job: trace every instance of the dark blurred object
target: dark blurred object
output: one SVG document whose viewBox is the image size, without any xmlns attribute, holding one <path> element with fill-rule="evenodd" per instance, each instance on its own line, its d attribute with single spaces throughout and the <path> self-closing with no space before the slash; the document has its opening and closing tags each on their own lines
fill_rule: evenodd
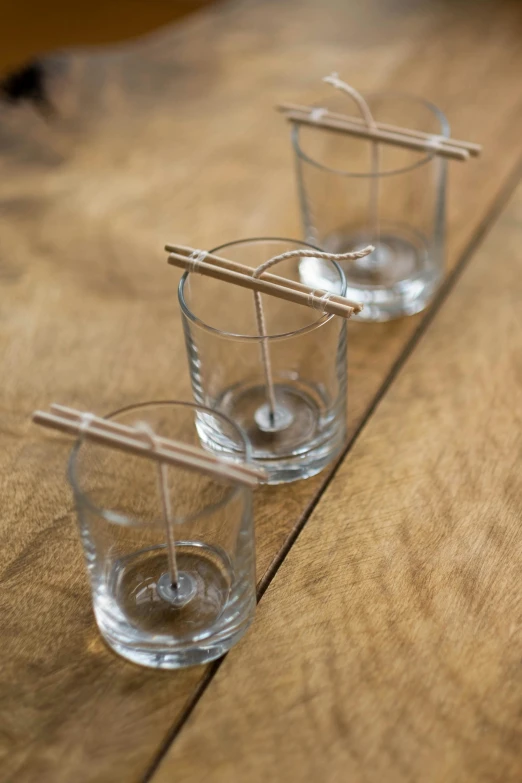
<svg viewBox="0 0 522 783">
<path fill-rule="evenodd" d="M 30 102 L 41 112 L 47 115 L 52 113 L 52 107 L 46 94 L 45 83 L 45 72 L 44 67 L 39 61 L 34 61 L 22 68 L 10 74 L 0 82 L 0 98 L 10 103 L 15 104 L 25 101 Z"/>
</svg>

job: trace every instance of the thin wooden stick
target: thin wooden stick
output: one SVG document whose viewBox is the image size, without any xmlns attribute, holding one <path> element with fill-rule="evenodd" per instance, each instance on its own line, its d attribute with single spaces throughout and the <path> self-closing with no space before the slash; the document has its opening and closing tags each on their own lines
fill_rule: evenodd
<svg viewBox="0 0 522 783">
<path fill-rule="evenodd" d="M 464 149 L 472 156 L 477 157 L 482 153 L 482 145 L 470 142 L 432 134 L 420 130 L 405 128 L 385 123 L 376 122 L 376 126 L 379 131 L 389 132 L 393 134 L 422 140 L 429 143 L 424 149 L 432 150 L 434 141 L 440 143 L 441 147 L 448 147 Z M 304 105 L 289 103 L 283 103 L 276 106 L 277 110 L 287 115 L 295 114 L 294 121 L 301 122 L 306 118 L 313 120 L 313 124 L 317 124 L 316 115 L 320 112 L 319 120 L 332 120 L 359 126 L 366 128 L 365 124 L 360 118 Z M 441 154 L 437 149 L 437 154 Z"/>
<path fill-rule="evenodd" d="M 201 459 L 207 459 L 212 462 L 218 462 L 221 466 L 224 462 L 212 454 L 195 446 L 155 435 L 156 440 L 163 448 L 172 449 L 174 443 L 179 453 Z M 96 424 L 97 429 L 133 437 L 139 437 L 141 429 L 132 427 L 113 420 L 99 417 L 91 418 Z M 84 420 L 85 413 L 53 402 L 50 407 L 52 412 L 61 417 L 81 424 Z M 237 471 L 255 479 L 264 480 L 266 476 L 263 469 L 253 465 L 244 463 L 231 463 L 235 471 Z"/>
<path fill-rule="evenodd" d="M 343 120 L 334 119 L 324 115 L 316 118 L 308 112 L 286 111 L 285 115 L 287 120 L 303 125 L 310 125 L 341 133 L 348 133 L 352 136 L 388 144 L 393 144 L 398 147 L 425 152 L 430 152 L 441 157 L 464 161 L 469 160 L 470 153 L 465 149 L 444 144 L 435 137 L 431 142 L 390 132 L 378 130 L 373 130 L 362 124 L 360 125 Z"/>
<path fill-rule="evenodd" d="M 208 261 L 221 268 L 242 273 L 254 277 L 255 275 L 255 269 L 244 264 L 232 261 L 212 253 L 207 253 L 205 257 Z M 310 294 L 311 288 L 305 284 L 274 274 L 263 272 L 262 279 L 279 285 L 284 285 L 295 290 Z M 195 251 L 191 247 L 180 245 L 166 244 L 164 250 L 180 255 L 193 256 Z M 331 293 L 329 297 L 329 301 L 344 304 L 348 303 L 353 307 L 355 312 L 359 312 L 360 303 L 353 302 L 342 296 Z M 357 251 L 342 260 L 352 261 L 361 257 Z M 319 251 L 313 251 L 312 257 L 321 257 Z"/>
<path fill-rule="evenodd" d="M 258 477 L 248 476 L 244 471 L 238 470 L 234 464 L 218 460 L 202 450 L 198 457 L 182 453 L 179 449 L 179 444 L 174 441 L 166 441 L 170 445 L 166 449 L 164 440 L 159 449 L 151 449 L 149 444 L 145 443 L 138 433 L 134 437 L 126 436 L 98 428 L 96 424 L 96 418 L 88 415 L 80 422 L 65 418 L 41 411 L 35 411 L 32 416 L 34 423 L 76 436 L 81 435 L 88 439 L 103 445 L 148 458 L 203 473 L 214 478 L 223 479 L 251 487 L 257 486 L 264 471 L 258 472 Z"/>
<path fill-rule="evenodd" d="M 169 253 L 168 263 L 188 271 L 197 272 L 216 279 L 235 284 L 239 286 L 253 291 L 278 297 L 288 301 L 318 309 L 325 313 L 348 318 L 362 310 L 363 304 L 350 303 L 347 299 L 344 304 L 337 301 L 331 301 L 329 293 L 308 288 L 307 292 L 293 289 L 285 285 L 281 285 L 270 282 L 262 278 L 255 278 L 247 274 L 220 267 L 213 264 L 194 260 L 177 253 Z M 372 249 L 366 248 L 365 251 L 360 251 L 364 256 L 370 253 Z"/>
</svg>

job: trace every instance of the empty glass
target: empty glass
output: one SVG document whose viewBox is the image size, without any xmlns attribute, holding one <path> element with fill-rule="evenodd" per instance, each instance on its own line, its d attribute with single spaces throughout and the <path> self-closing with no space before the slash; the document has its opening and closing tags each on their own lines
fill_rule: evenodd
<svg viewBox="0 0 522 783">
<path fill-rule="evenodd" d="M 330 315 L 268 295 L 262 295 L 267 337 L 264 342 L 259 333 L 253 292 L 197 273 L 185 273 L 179 285 L 179 299 L 185 332 L 191 379 L 196 401 L 223 412 L 244 430 L 251 444 L 253 461 L 266 468 L 269 483 L 279 483 L 309 477 L 320 471 L 343 447 L 346 424 L 346 324 L 345 319 Z M 271 273 L 341 295 L 345 292 L 344 275 L 337 263 L 316 258 L 290 258 L 269 269 Z M 283 252 L 312 246 L 293 240 L 265 238 L 240 241 L 221 246 L 212 252 L 254 268 Z M 199 433 L 208 446 L 234 450 L 234 445 L 220 429 L 206 425 Z M 270 410 L 270 396 L 263 350 L 269 355 L 275 402 L 274 411 Z"/>
<path fill-rule="evenodd" d="M 255 559 L 251 491 L 241 486 L 221 482 L 205 474 L 170 465 L 166 466 L 168 491 L 174 519 L 174 549 L 178 573 L 178 589 L 173 591 L 167 546 L 167 535 L 158 483 L 158 462 L 80 439 L 72 450 L 69 466 L 69 478 L 74 492 L 81 536 L 91 583 L 95 616 L 102 635 L 114 650 L 133 662 L 152 667 L 170 669 L 210 661 L 223 654 L 243 635 L 253 618 L 255 607 Z M 151 402 L 122 409 L 106 418 L 132 426 L 144 424 L 157 435 L 200 446 L 199 431 L 218 429 L 230 445 L 226 453 L 237 461 L 249 461 L 249 446 L 242 432 L 224 415 L 190 403 L 174 402 Z M 204 441 L 216 453 L 220 452 L 219 443 Z"/>
<path fill-rule="evenodd" d="M 292 125 L 292 138 L 296 159 L 299 197 L 306 240 L 326 251 L 337 253 L 358 249 L 371 243 L 377 249 L 367 258 L 342 264 L 347 280 L 347 297 L 364 303 L 364 309 L 356 318 L 364 320 L 384 320 L 421 311 L 433 296 L 443 277 L 444 249 L 446 160 L 430 152 L 410 150 L 381 142 L 378 147 L 379 167 L 376 174 L 372 167 L 372 141 L 314 126 Z M 402 94 L 384 93 L 364 96 L 376 121 L 419 130 L 449 138 L 449 128 L 446 118 L 435 106 L 421 99 Z M 321 104 L 328 110 L 350 115 L 357 114 L 347 95 L 333 94 Z"/>
</svg>

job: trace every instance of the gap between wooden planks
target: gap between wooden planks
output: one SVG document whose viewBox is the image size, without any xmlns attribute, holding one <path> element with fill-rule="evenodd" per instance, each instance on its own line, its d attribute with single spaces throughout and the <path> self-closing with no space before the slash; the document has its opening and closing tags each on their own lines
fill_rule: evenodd
<svg viewBox="0 0 522 783">
<path fill-rule="evenodd" d="M 518 783 L 522 777 L 522 670 L 520 666 L 522 643 L 522 529 L 520 525 L 522 448 L 522 190 L 522 184 L 438 313 L 331 482 L 265 596 L 252 631 L 226 659 L 189 720 L 149 781 L 168 783 L 175 777 L 185 783 L 243 781 L 350 781 L 354 783 L 402 783 L 407 780 L 429 783 Z"/>
</svg>

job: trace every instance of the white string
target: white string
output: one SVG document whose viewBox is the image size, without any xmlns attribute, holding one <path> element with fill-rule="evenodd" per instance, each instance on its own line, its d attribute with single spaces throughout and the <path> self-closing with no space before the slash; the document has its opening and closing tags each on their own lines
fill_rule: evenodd
<svg viewBox="0 0 522 783">
<path fill-rule="evenodd" d="M 373 270 L 371 262 L 369 268 L 372 273 L 376 272 L 378 261 L 380 234 L 379 199 L 379 181 L 380 157 L 379 144 L 373 140 L 371 147 L 371 169 L 372 175 L 370 183 L 369 202 L 369 219 L 372 238 L 377 246 L 376 256 L 373 260 Z M 333 73 L 329 76 L 324 77 L 323 81 L 344 92 L 354 100 L 358 107 L 362 117 L 370 130 L 377 130 L 377 125 L 367 102 L 360 93 L 341 79 L 337 73 Z"/>
<path fill-rule="evenodd" d="M 189 262 L 188 268 L 188 272 L 196 273 L 201 263 L 205 260 L 208 255 L 208 251 L 200 250 L 194 250 L 188 258 Z"/>
<path fill-rule="evenodd" d="M 173 523 L 168 486 L 168 476 L 167 467 L 164 463 L 158 462 L 158 476 L 162 501 L 163 513 L 167 535 L 167 548 L 170 574 L 173 587 L 177 587 L 178 583 L 178 573 L 175 550 L 175 540 L 173 528 Z M 135 429 L 143 433 L 146 437 L 154 451 L 160 451 L 161 445 L 152 429 L 144 422 L 140 422 L 136 425 Z M 80 436 L 86 433 L 97 417 L 92 412 L 85 412 L 81 414 L 78 432 Z"/>
<path fill-rule="evenodd" d="M 308 305 L 312 308 L 324 312 L 324 308 L 326 304 L 329 300 L 331 296 L 331 292 L 326 292 L 322 290 L 313 290 L 308 296 Z"/>
<path fill-rule="evenodd" d="M 327 109 L 318 107 L 314 108 L 310 111 L 310 120 L 314 122 L 320 122 L 321 118 L 326 114 L 328 113 Z"/>
<path fill-rule="evenodd" d="M 261 354 L 265 377 L 268 402 L 272 419 L 275 420 L 276 401 L 272 367 L 268 344 L 268 339 L 262 301 L 260 292 L 255 291 L 254 296 L 258 332 L 261 339 Z M 337 254 L 305 248 L 287 251 L 268 260 L 253 270 L 253 278 L 260 278 L 263 272 L 272 266 L 286 259 L 297 257 L 313 257 L 328 260 L 355 260 L 369 255 L 375 248 L 371 245 L 361 250 Z M 307 304 L 313 308 L 324 312 L 324 306 L 333 293 L 320 290 L 313 291 L 308 295 Z M 316 294 L 321 294 L 320 298 Z"/>
<path fill-rule="evenodd" d="M 366 101 L 360 93 L 354 88 L 342 80 L 340 78 L 338 74 L 334 72 L 329 76 L 323 78 L 323 81 L 344 92 L 350 96 L 356 103 L 364 120 L 369 128 L 376 130 L 377 126 L 370 109 Z"/>
<path fill-rule="evenodd" d="M 268 260 L 256 268 L 253 273 L 253 277 L 258 278 L 268 269 L 281 261 L 291 258 L 297 257 L 301 258 L 310 257 L 336 261 L 355 260 L 362 258 L 372 253 L 375 249 L 374 245 L 370 245 L 360 250 L 346 252 L 344 253 L 331 253 L 310 248 L 287 251 Z"/>
<path fill-rule="evenodd" d="M 443 147 L 447 141 L 447 137 L 440 135 L 432 135 L 426 142 L 426 147 L 437 151 L 443 148 Z"/>
<path fill-rule="evenodd" d="M 158 479 L 162 504 L 163 515 L 167 539 L 167 550 L 170 578 L 173 589 L 177 589 L 179 582 L 179 575 L 177 565 L 174 525 L 170 500 L 170 496 L 168 486 L 168 473 L 167 466 L 162 462 L 158 462 Z M 158 437 L 146 422 L 139 422 L 135 425 L 135 429 L 143 433 L 146 437 L 154 451 L 159 451 L 161 447 Z"/>
<path fill-rule="evenodd" d="M 79 434 L 81 435 L 85 434 L 92 424 L 96 416 L 90 412 L 86 412 L 81 414 L 81 420 L 78 429 Z"/>
</svg>

